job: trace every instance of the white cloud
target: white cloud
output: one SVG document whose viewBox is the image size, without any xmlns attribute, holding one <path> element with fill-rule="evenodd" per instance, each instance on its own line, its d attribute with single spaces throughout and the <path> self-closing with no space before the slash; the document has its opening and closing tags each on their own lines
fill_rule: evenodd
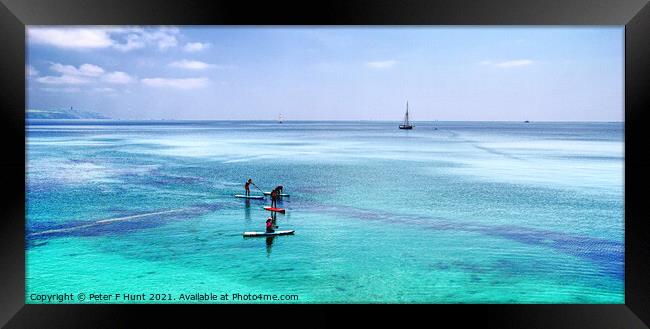
<svg viewBox="0 0 650 329">
<path fill-rule="evenodd" d="M 140 81 L 147 86 L 154 87 L 167 87 L 179 89 L 192 89 L 201 88 L 207 85 L 209 80 L 206 78 L 182 78 L 178 79 L 170 78 L 145 78 Z"/>
<path fill-rule="evenodd" d="M 61 74 L 58 76 L 43 76 L 36 78 L 36 81 L 45 84 L 58 85 L 62 85 L 66 84 L 71 85 L 85 84 L 89 83 L 102 81 L 107 83 L 118 84 L 124 84 L 132 82 L 134 80 L 131 76 L 124 72 L 119 71 L 111 72 L 107 72 L 102 68 L 96 65 L 90 64 L 81 64 L 78 68 L 72 65 L 65 65 L 58 63 L 53 63 L 50 67 L 51 70 Z"/>
<path fill-rule="evenodd" d="M 107 31 L 102 29 L 92 28 L 37 28 L 30 27 L 28 30 L 28 42 L 51 45 L 56 47 L 63 48 L 86 49 L 110 47 L 113 43 Z"/>
<path fill-rule="evenodd" d="M 98 88 L 94 88 L 93 91 L 98 92 L 107 92 L 105 93 L 115 92 L 115 89 L 106 87 L 96 87 Z"/>
<path fill-rule="evenodd" d="M 145 43 L 139 35 L 135 34 L 128 34 L 126 37 L 126 42 L 124 43 L 115 43 L 113 46 L 115 49 L 126 52 L 135 49 L 143 48 L 145 47 Z"/>
<path fill-rule="evenodd" d="M 129 83 L 133 81 L 133 79 L 131 76 L 124 72 L 118 71 L 114 71 L 116 72 L 107 73 L 107 74 L 103 76 L 102 80 L 109 83 L 120 84 L 125 84 Z"/>
<path fill-rule="evenodd" d="M 35 80 L 44 84 L 69 84 L 73 85 L 78 84 L 85 84 L 91 82 L 91 78 L 97 77 L 103 74 L 104 70 L 99 66 L 91 64 L 82 64 L 77 68 L 71 65 L 65 65 L 58 63 L 53 63 L 49 68 L 53 71 L 61 74 L 60 76 L 45 76 L 39 77 Z"/>
<path fill-rule="evenodd" d="M 51 92 L 62 93 L 60 92 L 69 93 L 74 93 L 79 92 L 82 90 L 80 88 L 76 87 L 55 88 L 54 88 L 47 87 L 45 88 L 40 89 L 47 92 Z"/>
<path fill-rule="evenodd" d="M 480 64 L 483 65 L 488 65 L 496 67 L 504 68 L 513 67 L 525 66 L 530 65 L 534 63 L 534 61 L 529 59 L 520 59 L 516 60 L 513 60 L 497 62 L 491 61 L 481 61 Z"/>
<path fill-rule="evenodd" d="M 73 67 L 75 66 L 70 65 L 66 65 L 55 63 L 50 66 L 50 69 L 63 75 L 83 76 L 90 77 L 96 77 L 101 75 L 105 72 L 101 67 L 91 64 L 83 64 L 78 68 Z"/>
<path fill-rule="evenodd" d="M 518 60 L 508 61 L 495 64 L 500 67 L 507 67 L 524 66 L 533 64 L 533 62 L 534 61 L 525 59 L 523 60 Z"/>
<path fill-rule="evenodd" d="M 366 66 L 374 69 L 382 69 L 389 68 L 397 64 L 397 61 L 393 60 L 385 60 L 383 61 L 374 61 L 368 62 L 367 61 Z"/>
<path fill-rule="evenodd" d="M 61 76 L 45 76 L 36 78 L 36 82 L 37 81 L 44 84 L 52 84 L 56 85 L 69 84 L 73 85 L 89 83 L 91 81 L 83 77 L 68 75 L 63 75 Z"/>
<path fill-rule="evenodd" d="M 182 61 L 178 61 L 170 63 L 169 65 L 173 67 L 188 69 L 195 70 L 201 70 L 213 67 L 213 65 L 199 61 L 185 60 L 180 60 Z"/>
<path fill-rule="evenodd" d="M 196 52 L 207 49 L 209 47 L 209 43 L 194 42 L 192 43 L 188 43 L 183 47 L 184 51 L 189 52 Z"/>
<path fill-rule="evenodd" d="M 176 35 L 179 34 L 179 30 L 176 28 L 160 28 L 153 31 L 146 31 L 141 35 L 145 40 L 151 43 L 155 43 L 160 50 L 164 50 L 171 47 L 176 47 L 177 43 Z"/>
<path fill-rule="evenodd" d="M 26 65 L 26 76 L 33 77 L 38 76 L 39 74 L 39 73 L 34 67 L 30 65 Z"/>
<path fill-rule="evenodd" d="M 42 44 L 69 49 L 90 49 L 113 48 L 122 51 L 128 51 L 143 48 L 149 45 L 155 46 L 162 51 L 176 46 L 178 42 L 176 37 L 179 33 L 179 29 L 166 27 L 144 29 L 142 28 L 128 28 L 100 27 L 80 28 L 72 27 L 58 28 L 30 27 L 28 30 L 28 42 L 38 44 Z"/>
</svg>

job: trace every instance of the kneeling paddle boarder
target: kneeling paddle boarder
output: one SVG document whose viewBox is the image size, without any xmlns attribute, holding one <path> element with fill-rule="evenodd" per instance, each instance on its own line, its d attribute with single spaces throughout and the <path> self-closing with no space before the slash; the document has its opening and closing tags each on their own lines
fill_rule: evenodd
<svg viewBox="0 0 650 329">
<path fill-rule="evenodd" d="M 272 217 L 268 217 L 266 221 L 266 233 L 273 233 L 274 231 L 274 222 Z"/>
</svg>

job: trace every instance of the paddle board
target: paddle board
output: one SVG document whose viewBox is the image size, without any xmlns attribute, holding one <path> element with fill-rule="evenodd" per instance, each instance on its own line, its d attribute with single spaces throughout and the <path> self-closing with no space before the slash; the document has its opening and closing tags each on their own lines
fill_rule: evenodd
<svg viewBox="0 0 650 329">
<path fill-rule="evenodd" d="M 253 199 L 264 199 L 264 196 L 256 196 L 250 195 L 252 196 L 240 195 L 239 194 L 234 196 L 238 198 Z"/>
<path fill-rule="evenodd" d="M 281 208 L 275 208 L 268 206 L 264 206 L 264 209 L 268 211 L 283 213 L 285 213 L 285 209 Z"/>
<path fill-rule="evenodd" d="M 279 193 L 279 196 L 284 197 L 289 197 L 290 195 L 285 193 L 281 193 L 280 195 Z M 263 192 L 265 196 L 266 195 L 270 195 L 272 193 L 270 192 Z"/>
<path fill-rule="evenodd" d="M 279 231 L 280 230 L 271 233 L 263 232 L 244 232 L 243 235 L 245 237 L 264 237 L 282 235 L 290 235 L 294 234 L 295 230 L 285 230 Z"/>
</svg>

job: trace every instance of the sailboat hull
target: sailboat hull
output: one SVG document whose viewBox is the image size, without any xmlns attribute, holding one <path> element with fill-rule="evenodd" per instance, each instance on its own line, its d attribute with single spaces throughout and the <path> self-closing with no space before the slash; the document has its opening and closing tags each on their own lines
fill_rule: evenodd
<svg viewBox="0 0 650 329">
<path fill-rule="evenodd" d="M 399 129 L 406 129 L 408 130 L 413 129 L 413 126 L 409 125 L 401 125 L 400 124 Z"/>
</svg>

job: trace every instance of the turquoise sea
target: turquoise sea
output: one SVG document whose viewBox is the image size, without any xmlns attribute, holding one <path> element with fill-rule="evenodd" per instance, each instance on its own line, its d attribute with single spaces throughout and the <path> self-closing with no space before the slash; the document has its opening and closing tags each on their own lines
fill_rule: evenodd
<svg viewBox="0 0 650 329">
<path fill-rule="evenodd" d="M 362 122 L 178 121 L 44 120 L 27 122 L 26 130 L 26 304 L 43 302 L 29 297 L 38 294 L 170 294 L 174 300 L 117 301 L 144 303 L 179 303 L 179 294 L 234 294 L 297 295 L 300 303 L 624 303 L 624 123 L 417 122 L 414 131 L 397 130 L 397 122 Z M 243 231 L 262 231 L 268 212 L 261 208 L 270 200 L 246 201 L 234 198 L 249 177 L 266 192 L 280 183 L 291 196 L 278 203 L 288 211 L 278 215 L 279 229 L 295 229 L 295 235 L 272 238 L 243 238 Z"/>
</svg>

